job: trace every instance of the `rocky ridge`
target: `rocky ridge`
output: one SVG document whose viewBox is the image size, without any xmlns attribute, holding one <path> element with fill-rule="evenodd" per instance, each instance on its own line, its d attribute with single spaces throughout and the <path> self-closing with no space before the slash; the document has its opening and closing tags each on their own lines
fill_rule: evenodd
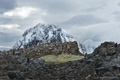
<svg viewBox="0 0 120 80">
<path fill-rule="evenodd" d="M 70 54 L 79 55 L 83 55 L 83 54 L 79 52 L 79 48 L 78 47 L 77 42 L 73 41 L 75 42 L 66 42 L 62 43 L 64 42 L 50 43 L 43 43 L 39 45 L 34 45 L 30 47 L 27 48 L 13 49 L 9 51 L 6 52 L 9 54 L 13 54 L 13 53 L 18 55 L 21 54 L 25 55 L 25 54 L 32 57 L 38 57 L 51 54 L 57 55 L 62 54 Z"/>
<path fill-rule="evenodd" d="M 1 51 L 0 58 L 0 65 L 1 63 L 0 70 L 0 79 L 7 80 L 14 80 L 12 79 L 23 80 L 27 79 L 34 80 L 120 80 L 120 44 L 119 44 L 112 42 L 104 42 L 106 43 L 102 43 L 99 47 L 97 47 L 93 53 L 88 55 L 86 54 L 84 59 L 73 61 L 72 61 L 65 63 L 58 64 L 52 63 L 47 63 L 42 59 L 38 58 L 36 59 L 30 58 L 32 59 L 28 60 L 26 55 L 9 55 L 2 52 Z"/>
</svg>

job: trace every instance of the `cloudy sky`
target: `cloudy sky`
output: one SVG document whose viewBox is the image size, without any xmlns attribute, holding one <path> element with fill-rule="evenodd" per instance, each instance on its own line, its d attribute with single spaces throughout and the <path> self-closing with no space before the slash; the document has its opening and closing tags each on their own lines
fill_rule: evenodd
<svg viewBox="0 0 120 80">
<path fill-rule="evenodd" d="M 100 44 L 101 42 L 106 41 L 114 41 L 119 43 L 120 41 L 120 33 L 119 35 L 120 29 L 120 0 L 0 0 L 0 48 L 8 48 L 13 46 L 16 41 L 20 38 L 25 30 L 29 28 L 34 26 L 39 23 L 52 24 L 54 24 L 62 28 L 63 30 L 72 35 L 82 43 L 87 45 L 90 46 L 96 46 Z"/>
</svg>

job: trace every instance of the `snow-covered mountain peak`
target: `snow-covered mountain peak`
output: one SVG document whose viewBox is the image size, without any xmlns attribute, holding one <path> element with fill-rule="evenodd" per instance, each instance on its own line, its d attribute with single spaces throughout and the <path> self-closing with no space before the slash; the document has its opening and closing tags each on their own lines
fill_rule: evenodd
<svg viewBox="0 0 120 80">
<path fill-rule="evenodd" d="M 60 28 L 54 25 L 42 24 L 38 23 L 40 24 L 38 24 L 35 26 L 25 31 L 21 39 L 18 41 L 17 42 L 14 46 L 13 48 L 17 49 L 21 48 L 25 48 L 33 45 L 37 45 L 43 43 L 47 43 L 62 42 L 69 42 L 78 41 L 75 39 L 70 35 L 69 35 L 66 33 Z"/>
<path fill-rule="evenodd" d="M 44 31 L 48 31 L 49 29 L 49 31 L 54 30 L 55 31 L 56 30 L 60 30 L 61 32 L 61 28 L 56 27 L 55 25 L 51 25 L 43 24 L 40 23 L 35 26 L 29 29 L 24 32 L 23 36 L 25 36 L 30 32 L 36 33 L 37 32 L 42 32 L 44 29 Z"/>
</svg>

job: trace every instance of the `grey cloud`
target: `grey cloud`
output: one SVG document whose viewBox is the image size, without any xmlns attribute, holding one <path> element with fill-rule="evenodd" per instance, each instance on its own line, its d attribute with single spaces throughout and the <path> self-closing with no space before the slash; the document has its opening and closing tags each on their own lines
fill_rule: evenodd
<svg viewBox="0 0 120 80">
<path fill-rule="evenodd" d="M 0 18 L 0 24 L 5 24 L 3 25 L 10 24 L 16 24 L 20 25 L 19 28 L 20 29 L 24 31 L 25 31 L 25 29 L 32 27 L 37 24 L 41 22 L 38 18 L 37 20 L 38 17 L 37 16 L 34 16 L 24 19 L 17 18 L 13 17 L 12 18 L 6 17 L 5 18 L 3 17 Z M 22 34 L 21 33 L 21 35 L 22 35 Z"/>
<path fill-rule="evenodd" d="M 9 46 L 13 45 L 14 42 L 18 39 L 19 39 L 20 35 L 12 34 L 11 34 L 0 32 L 0 45 Z"/>
<path fill-rule="evenodd" d="M 17 6 L 16 1 L 17 0 L 0 0 L 0 13 L 2 13 L 9 10 L 13 9 Z"/>
<path fill-rule="evenodd" d="M 96 11 L 100 9 L 102 9 L 102 7 L 92 7 L 94 8 L 89 8 L 83 11 L 87 12 Z"/>
<path fill-rule="evenodd" d="M 91 12 L 96 11 L 100 9 L 102 9 L 107 5 L 105 4 L 107 3 L 103 2 L 97 6 L 91 7 L 84 10 L 86 12 Z"/>
<path fill-rule="evenodd" d="M 0 24 L 8 24 L 8 21 L 10 24 L 12 19 L 3 17 L 0 17 Z"/>
<path fill-rule="evenodd" d="M 103 19 L 100 19 L 96 17 L 95 17 L 92 15 L 77 15 L 79 16 L 75 16 L 70 19 L 66 21 L 61 23 L 61 24 L 68 25 L 73 25 L 84 26 L 91 25 L 95 24 L 109 22 Z"/>
<path fill-rule="evenodd" d="M 120 2 L 119 1 L 118 6 L 120 6 Z"/>
<path fill-rule="evenodd" d="M 117 21 L 120 21 L 120 12 L 118 11 L 112 13 L 114 14 Z"/>
<path fill-rule="evenodd" d="M 41 7 L 54 12 L 59 12 L 60 13 L 66 11 L 64 12 L 69 11 L 70 11 L 72 7 L 68 4 L 70 3 L 66 3 L 65 1 L 61 0 L 58 1 L 54 0 L 50 1 L 46 1 L 44 0 L 42 4 L 41 3 Z M 49 4 L 46 4 L 47 3 Z M 42 5 L 43 4 L 45 5 Z"/>
<path fill-rule="evenodd" d="M 19 1 L 20 3 L 19 4 L 23 6 L 25 5 L 28 6 L 38 7 L 46 10 L 49 12 L 54 13 L 58 13 L 59 11 L 59 13 L 63 12 L 70 11 L 73 6 L 72 7 L 69 3 L 71 2 L 68 2 L 68 0 L 67 1 L 63 0 L 58 0 L 60 1 L 56 0 L 38 0 L 40 1 L 36 0 L 21 0 Z M 29 3 L 28 4 L 28 2 L 29 2 Z"/>
<path fill-rule="evenodd" d="M 93 0 L 91 1 L 87 0 L 81 1 L 83 0 L 18 0 L 19 5 L 22 6 L 31 6 L 41 8 L 46 10 L 50 13 L 60 13 L 58 14 L 63 13 L 69 13 L 67 12 L 71 13 L 75 13 L 75 11 L 80 12 L 81 10 L 85 11 L 83 10 L 89 8 L 90 9 L 91 7 L 91 9 L 95 8 L 93 9 L 97 8 L 102 7 L 104 6 L 106 1 L 102 0 Z"/>
</svg>

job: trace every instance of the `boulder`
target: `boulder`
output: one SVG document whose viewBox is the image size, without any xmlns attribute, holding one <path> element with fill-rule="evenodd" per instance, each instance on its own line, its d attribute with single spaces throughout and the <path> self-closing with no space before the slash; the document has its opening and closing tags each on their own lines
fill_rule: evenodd
<svg viewBox="0 0 120 80">
<path fill-rule="evenodd" d="M 112 55 L 116 54 L 116 47 L 111 47 L 107 49 L 107 55 L 110 56 L 114 56 Z"/>
<path fill-rule="evenodd" d="M 25 80 L 22 74 L 18 71 L 9 71 L 7 74 L 10 79 L 14 79 L 21 80 Z"/>
</svg>

